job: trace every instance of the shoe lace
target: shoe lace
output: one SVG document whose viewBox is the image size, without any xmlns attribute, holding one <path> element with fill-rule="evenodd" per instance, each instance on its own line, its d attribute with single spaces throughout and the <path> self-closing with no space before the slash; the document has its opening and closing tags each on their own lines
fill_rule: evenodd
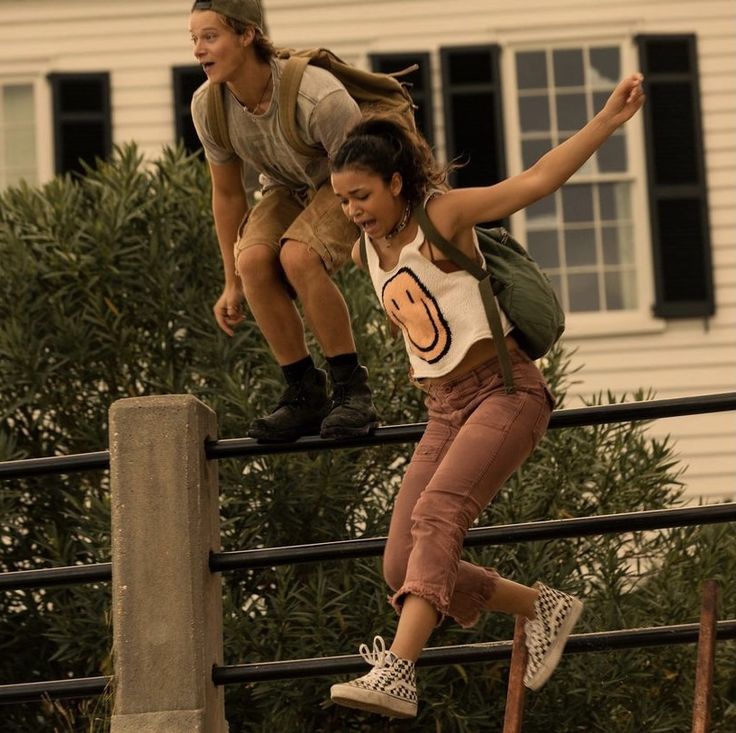
<svg viewBox="0 0 736 733">
<path fill-rule="evenodd" d="M 386 664 L 387 658 L 390 653 L 386 649 L 384 639 L 378 635 L 373 638 L 373 648 L 372 650 L 364 643 L 360 645 L 359 652 L 364 661 L 375 668 L 383 668 Z"/>
</svg>

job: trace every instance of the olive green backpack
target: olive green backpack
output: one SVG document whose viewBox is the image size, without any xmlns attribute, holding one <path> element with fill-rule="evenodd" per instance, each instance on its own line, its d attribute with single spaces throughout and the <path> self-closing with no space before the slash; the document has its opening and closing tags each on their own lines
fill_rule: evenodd
<svg viewBox="0 0 736 733">
<path fill-rule="evenodd" d="M 498 306 L 498 302 L 512 325 L 514 338 L 530 358 L 537 359 L 546 354 L 559 339 L 565 329 L 565 316 L 556 294 L 548 278 L 520 244 L 503 227 L 489 228 L 475 227 L 481 251 L 485 259 L 486 269 L 460 251 L 443 237 L 429 219 L 423 205 L 415 207 L 413 212 L 426 238 L 456 264 L 472 274 L 477 280 L 483 304 L 497 351 L 505 388 L 511 393 L 514 389 L 511 361 L 505 341 Z M 366 263 L 365 234 L 361 233 L 360 246 L 361 262 Z"/>
<path fill-rule="evenodd" d="M 343 85 L 365 114 L 373 113 L 400 116 L 411 129 L 415 129 L 414 113 L 415 106 L 407 89 L 397 78 L 418 69 L 415 65 L 391 74 L 366 71 L 343 61 L 331 51 L 323 48 L 316 48 L 307 50 L 279 49 L 276 55 L 278 59 L 286 60 L 281 77 L 278 102 L 279 124 L 290 146 L 297 152 L 305 156 L 318 157 L 326 154 L 321 147 L 308 145 L 298 132 L 296 110 L 299 87 L 306 67 L 311 64 L 325 69 L 333 74 Z M 228 131 L 224 100 L 225 84 L 210 84 L 207 93 L 207 118 L 212 135 L 216 143 L 227 150 L 233 150 Z"/>
</svg>

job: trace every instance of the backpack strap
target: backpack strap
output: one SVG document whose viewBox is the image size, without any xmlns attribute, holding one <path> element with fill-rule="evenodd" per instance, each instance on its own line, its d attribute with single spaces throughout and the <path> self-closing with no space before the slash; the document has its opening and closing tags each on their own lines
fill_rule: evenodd
<svg viewBox="0 0 736 733">
<path fill-rule="evenodd" d="M 210 83 L 207 90 L 207 99 L 206 118 L 213 138 L 216 144 L 230 152 L 234 152 L 228 130 L 227 118 L 225 106 L 224 95 L 226 91 L 224 84 L 216 83 Z"/>
<path fill-rule="evenodd" d="M 510 358 L 504 335 L 497 302 L 490 283 L 491 273 L 460 251 L 443 237 L 429 219 L 425 207 L 421 204 L 416 206 L 413 213 L 427 239 L 441 251 L 447 257 L 475 277 L 478 281 L 479 289 L 482 301 L 496 348 L 497 354 L 506 391 L 510 393 L 514 391 L 514 382 Z"/>
<path fill-rule="evenodd" d="M 291 55 L 287 59 L 281 75 L 278 103 L 278 116 L 280 126 L 289 145 L 299 154 L 310 157 L 318 157 L 323 155 L 324 151 L 319 147 L 311 146 L 305 143 L 298 132 L 296 122 L 297 118 L 296 113 L 298 94 L 304 72 L 310 61 L 307 56 Z"/>
</svg>

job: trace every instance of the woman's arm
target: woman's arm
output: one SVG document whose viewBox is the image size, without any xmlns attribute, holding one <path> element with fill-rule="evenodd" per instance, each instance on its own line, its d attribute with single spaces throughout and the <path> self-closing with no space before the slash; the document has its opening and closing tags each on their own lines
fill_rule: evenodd
<svg viewBox="0 0 736 733">
<path fill-rule="evenodd" d="M 641 107 L 645 98 L 641 87 L 643 76 L 636 72 L 619 83 L 600 112 L 580 130 L 567 140 L 549 151 L 530 168 L 497 184 L 487 187 L 455 189 L 431 202 L 432 218 L 444 228 L 443 234 L 453 236 L 458 232 L 479 223 L 503 218 L 554 192 L 566 182 L 607 139 L 620 126 L 632 117 Z"/>
</svg>

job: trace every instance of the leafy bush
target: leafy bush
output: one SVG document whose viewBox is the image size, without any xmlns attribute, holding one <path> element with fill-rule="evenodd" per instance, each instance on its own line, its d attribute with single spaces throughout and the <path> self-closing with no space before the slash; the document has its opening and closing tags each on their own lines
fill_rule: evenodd
<svg viewBox="0 0 736 733">
<path fill-rule="evenodd" d="M 209 177 L 202 162 L 173 149 L 148 166 L 132 145 L 80 178 L 59 178 L 40 189 L 10 188 L 0 198 L 0 460 L 98 450 L 107 445 L 107 410 L 117 398 L 150 394 L 193 393 L 217 412 L 221 437 L 242 436 L 249 420 L 272 406 L 282 387 L 279 372 L 253 322 L 248 320 L 231 340 L 217 331 L 210 312 L 221 286 L 221 269 L 209 209 Z M 524 583 L 541 578 L 586 597 L 583 632 L 697 621 L 700 580 L 714 576 L 723 582 L 722 616 L 734 616 L 733 578 L 736 574 L 736 542 L 727 525 L 475 549 L 468 556 Z M 294 544 L 385 534 L 393 495 L 410 451 L 408 446 L 387 447 L 220 462 L 224 549 Z M 236 572 L 225 576 L 226 663 L 247 662 L 351 653 L 376 632 L 390 637 L 394 624 L 377 558 Z M 679 470 L 669 442 L 650 439 L 640 423 L 552 431 L 478 521 L 493 524 L 669 507 L 680 501 Z M 527 698 L 524 731 L 682 731 L 689 727 L 695 654 L 693 646 L 568 656 L 543 691 Z M 505 697 L 505 663 L 421 669 L 419 719 L 397 724 L 331 706 L 327 678 L 233 686 L 226 691 L 231 731 L 326 732 L 393 730 L 459 733 L 501 730 Z M 0 593 L 0 680 L 5 683 L 111 673 L 108 585 Z M 5 481 L 0 489 L 0 569 L 4 571 L 109 560 L 109 484 L 105 472 Z M 338 277 L 350 304 L 360 354 L 367 364 L 384 424 L 423 420 L 421 396 L 405 379 L 407 364 L 400 344 L 390 339 L 366 277 L 350 269 Z M 16 706 L 3 709 L 4 731 L 103 731 L 110 698 L 97 701 Z M 720 643 L 712 730 L 723 733 L 736 727 L 736 654 L 732 643 Z M 489 615 L 472 631 L 445 624 L 432 639 L 433 646 L 510 638 L 512 619 Z M 562 406 L 571 374 L 564 352 L 556 351 L 545 366 Z"/>
</svg>

